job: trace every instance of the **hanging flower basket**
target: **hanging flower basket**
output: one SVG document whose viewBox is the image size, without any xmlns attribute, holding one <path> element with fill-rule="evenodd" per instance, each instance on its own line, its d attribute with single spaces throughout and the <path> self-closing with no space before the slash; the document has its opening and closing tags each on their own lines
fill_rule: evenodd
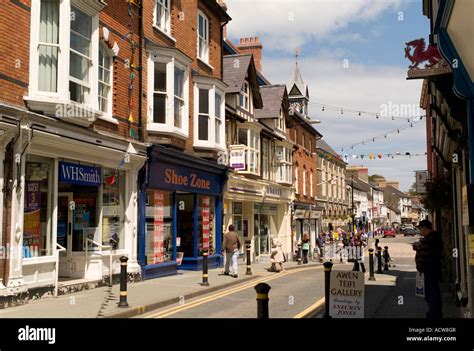
<svg viewBox="0 0 474 351">
<path fill-rule="evenodd" d="M 426 193 L 422 199 L 422 203 L 424 204 L 425 208 L 432 212 L 438 211 L 443 209 L 447 209 L 451 208 L 452 200 L 452 188 L 447 178 L 438 178 L 436 179 L 430 180 L 425 183 L 426 189 Z"/>
</svg>

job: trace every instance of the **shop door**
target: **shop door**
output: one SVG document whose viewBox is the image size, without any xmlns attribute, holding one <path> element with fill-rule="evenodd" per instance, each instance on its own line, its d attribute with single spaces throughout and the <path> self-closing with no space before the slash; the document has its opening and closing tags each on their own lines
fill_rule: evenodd
<svg viewBox="0 0 474 351">
<path fill-rule="evenodd" d="M 58 206 L 57 229 L 57 243 L 66 249 L 66 251 L 61 251 L 59 255 L 59 277 L 69 277 L 72 270 L 72 212 L 71 205 L 73 201 L 73 193 L 58 193 Z"/>
<path fill-rule="evenodd" d="M 257 256 L 264 255 L 268 255 L 270 252 L 269 219 L 269 215 L 259 214 L 255 214 L 254 221 L 255 219 L 255 255 Z"/>
</svg>

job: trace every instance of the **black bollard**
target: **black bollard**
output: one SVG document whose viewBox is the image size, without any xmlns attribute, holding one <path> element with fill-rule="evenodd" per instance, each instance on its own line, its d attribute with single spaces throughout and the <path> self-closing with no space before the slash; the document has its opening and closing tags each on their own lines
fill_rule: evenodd
<svg viewBox="0 0 474 351">
<path fill-rule="evenodd" d="M 271 288 L 268 284 L 264 283 L 260 283 L 255 286 L 255 289 L 257 293 L 257 318 L 260 319 L 268 319 L 269 317 L 269 310 L 268 305 L 269 299 L 268 294 Z"/>
<path fill-rule="evenodd" d="M 298 261 L 297 265 L 302 265 L 302 245 L 300 244 L 297 245 L 298 249 Z"/>
<path fill-rule="evenodd" d="M 388 246 L 385 246 L 384 249 L 384 260 L 385 262 L 384 267 L 384 271 L 388 271 L 389 269 L 389 261 Z"/>
<path fill-rule="evenodd" d="M 118 306 L 124 308 L 124 307 L 128 307 L 129 305 L 127 301 L 127 265 L 128 257 L 124 256 L 121 256 L 120 259 L 121 265 L 120 286 L 120 296 Z"/>
<path fill-rule="evenodd" d="M 374 274 L 374 249 L 371 248 L 367 251 L 369 251 L 369 263 L 370 273 L 369 280 L 375 281 L 376 280 Z"/>
<path fill-rule="evenodd" d="M 203 265 L 202 283 L 199 285 L 205 286 L 209 286 L 208 279 L 208 253 L 209 252 L 205 251 L 203 253 L 203 262 L 202 267 Z"/>
<path fill-rule="evenodd" d="M 355 253 L 354 263 L 352 271 L 360 271 L 359 256 L 359 246 L 353 246 Z"/>
<path fill-rule="evenodd" d="M 377 249 L 378 268 L 377 273 L 379 274 L 383 274 L 382 267 L 382 249 L 383 248 L 379 247 Z"/>
<path fill-rule="evenodd" d="M 249 240 L 245 240 L 246 246 L 247 264 L 246 275 L 252 275 L 251 268 L 251 241 Z"/>
<path fill-rule="evenodd" d="M 323 317 L 324 318 L 332 318 L 329 314 L 329 310 L 330 306 L 329 302 L 330 288 L 330 277 L 333 264 L 332 262 L 325 262 L 324 264 L 325 278 L 325 313 Z"/>
</svg>

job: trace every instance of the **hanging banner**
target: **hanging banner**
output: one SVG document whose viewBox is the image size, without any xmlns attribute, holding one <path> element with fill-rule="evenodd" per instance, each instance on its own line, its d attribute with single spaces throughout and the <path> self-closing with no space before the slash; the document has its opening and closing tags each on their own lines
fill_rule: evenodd
<svg viewBox="0 0 474 351">
<path fill-rule="evenodd" d="M 155 191 L 154 194 L 154 239 L 153 243 L 154 251 L 154 264 L 160 263 L 164 262 L 164 219 L 163 221 L 164 213 L 164 196 L 163 192 Z"/>
<path fill-rule="evenodd" d="M 204 252 L 209 250 L 210 228 L 210 197 L 208 196 L 203 196 L 202 199 L 202 230 L 203 244 L 203 248 Z"/>
<path fill-rule="evenodd" d="M 41 233 L 40 210 L 41 193 L 40 186 L 40 182 L 26 182 L 26 206 L 24 212 L 24 221 L 23 244 L 23 257 L 36 257 L 40 255 L 41 243 Z"/>
</svg>

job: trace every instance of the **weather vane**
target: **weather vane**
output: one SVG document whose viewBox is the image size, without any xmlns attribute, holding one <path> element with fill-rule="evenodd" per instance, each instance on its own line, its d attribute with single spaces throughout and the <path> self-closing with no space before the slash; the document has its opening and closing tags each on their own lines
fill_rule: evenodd
<svg viewBox="0 0 474 351">
<path fill-rule="evenodd" d="M 298 62 L 298 57 L 300 56 L 301 50 L 300 48 L 296 48 L 295 51 L 296 62 L 297 60 Z"/>
</svg>

